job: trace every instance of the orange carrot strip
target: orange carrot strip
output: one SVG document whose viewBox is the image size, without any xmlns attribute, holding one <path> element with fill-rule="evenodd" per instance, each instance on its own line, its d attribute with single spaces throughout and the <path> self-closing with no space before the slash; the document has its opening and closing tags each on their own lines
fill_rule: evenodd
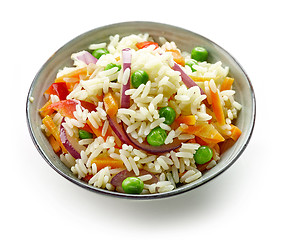
<svg viewBox="0 0 281 240">
<path fill-rule="evenodd" d="M 226 77 L 223 81 L 220 88 L 220 91 L 229 90 L 230 90 L 234 81 L 234 78 Z"/>
<path fill-rule="evenodd" d="M 225 123 L 225 119 L 223 110 L 220 99 L 219 94 L 217 88 L 215 92 L 213 92 L 211 86 L 210 88 L 210 93 L 212 101 L 212 105 L 213 111 L 217 120 L 220 125 L 224 125 Z"/>
<path fill-rule="evenodd" d="M 63 81 L 64 78 L 79 78 L 80 75 L 84 75 L 87 74 L 87 67 L 83 67 L 85 68 L 80 68 L 73 71 L 57 78 L 56 77 L 55 82 L 58 82 Z"/>
<path fill-rule="evenodd" d="M 112 157 L 105 156 L 101 156 L 96 158 L 91 161 L 92 164 L 95 163 L 97 167 L 97 171 L 98 171 L 105 167 L 109 166 L 113 169 L 116 168 L 120 168 L 124 167 L 123 161 L 111 158 Z"/>
<path fill-rule="evenodd" d="M 55 153 L 59 152 L 61 148 L 60 145 L 54 137 L 52 134 L 48 139 Z"/>
<path fill-rule="evenodd" d="M 202 77 L 189 75 L 189 76 L 193 81 L 197 82 L 201 82 L 210 81 L 212 79 L 216 80 L 214 78 L 208 77 Z"/>
<path fill-rule="evenodd" d="M 166 50 L 167 52 L 171 52 L 173 57 L 173 60 L 177 63 L 183 66 L 185 66 L 185 58 L 181 55 L 180 51 L 175 49 L 170 49 L 172 50 Z"/>
<path fill-rule="evenodd" d="M 236 126 L 232 124 L 231 125 L 231 133 L 230 137 L 235 141 L 237 141 L 237 140 L 240 136 L 242 133 L 242 131 Z"/>
<path fill-rule="evenodd" d="M 115 99 L 111 93 L 109 92 L 105 94 L 103 100 L 105 108 L 105 109 L 107 113 L 110 117 L 115 116 L 118 110 L 118 105 Z"/>
<path fill-rule="evenodd" d="M 52 102 L 50 98 L 44 105 L 40 110 L 39 108 L 39 111 L 42 118 L 43 116 L 43 118 L 47 115 L 49 115 L 53 113 L 54 111 L 53 109 L 49 109 L 48 106 L 49 106 L 53 103 Z"/>
<path fill-rule="evenodd" d="M 181 130 L 185 133 L 192 134 L 199 137 L 204 141 L 207 142 L 216 143 L 221 142 L 225 140 L 223 137 L 216 129 L 212 124 L 204 123 L 197 123 L 193 126 L 189 126 L 185 128 L 181 128 Z"/>
<path fill-rule="evenodd" d="M 102 130 L 103 126 L 98 126 L 100 127 L 96 129 L 91 123 L 88 119 L 86 121 L 88 125 L 91 129 L 92 131 L 96 136 L 97 137 L 101 137 L 106 141 L 106 140 L 108 136 L 108 130 L 107 133 L 104 135 L 106 136 L 102 136 Z"/>
<path fill-rule="evenodd" d="M 177 122 L 179 123 L 183 123 L 187 125 L 195 125 L 196 121 L 195 115 L 190 115 L 186 116 L 181 116 L 176 119 Z"/>
<path fill-rule="evenodd" d="M 56 126 L 52 119 L 49 115 L 46 115 L 42 120 L 43 123 L 54 137 L 59 144 L 62 149 L 63 152 L 67 152 L 67 151 L 63 145 L 60 138 L 60 134 L 59 130 Z"/>
</svg>

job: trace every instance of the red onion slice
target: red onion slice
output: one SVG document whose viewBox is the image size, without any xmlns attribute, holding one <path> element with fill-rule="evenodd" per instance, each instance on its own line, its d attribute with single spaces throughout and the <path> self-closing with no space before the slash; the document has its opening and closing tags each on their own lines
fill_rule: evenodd
<svg viewBox="0 0 281 240">
<path fill-rule="evenodd" d="M 181 77 L 183 82 L 186 86 L 188 88 L 190 88 L 194 86 L 198 86 L 200 90 L 201 94 L 201 95 L 205 95 L 204 91 L 186 74 L 181 67 L 181 66 L 176 63 L 174 63 L 173 70 L 180 72 Z"/>
<path fill-rule="evenodd" d="M 99 60 L 93 56 L 93 55 L 86 51 L 84 51 L 83 54 L 82 54 L 78 56 L 77 55 L 77 60 L 78 58 L 81 62 L 82 61 L 88 65 L 88 64 L 92 63 L 97 64 L 95 63 Z"/>
<path fill-rule="evenodd" d="M 75 137 L 71 137 L 67 132 L 61 123 L 60 128 L 60 135 L 61 141 L 64 146 L 71 155 L 76 159 L 80 159 L 81 157 L 80 152 L 83 150 L 85 150 L 85 147 L 79 144 L 77 139 Z M 62 123 L 64 123 L 65 122 L 63 117 Z"/>
<path fill-rule="evenodd" d="M 117 136 L 120 140 L 121 142 L 127 144 L 127 145 L 131 145 L 135 146 L 133 144 L 128 137 L 121 125 L 117 123 L 116 117 L 111 117 L 107 115 L 109 122 L 109 124 L 112 129 Z"/>
<path fill-rule="evenodd" d="M 159 146 L 152 146 L 146 143 L 141 143 L 136 139 L 134 139 L 131 135 L 126 132 L 124 124 L 123 123 L 123 127 L 124 131 L 128 138 L 133 144 L 130 145 L 132 145 L 137 147 L 137 148 L 145 151 L 152 154 L 160 154 L 164 153 L 169 152 L 176 149 L 180 147 L 183 141 L 177 140 L 179 139 L 174 139 L 172 143 Z"/>
<path fill-rule="evenodd" d="M 159 154 L 172 151 L 180 147 L 182 143 L 183 142 L 177 139 L 174 139 L 173 143 L 167 144 L 168 145 L 156 146 L 152 146 L 146 143 L 140 143 L 129 134 L 126 132 L 124 123 L 122 127 L 121 125 L 117 123 L 117 121 L 115 117 L 110 117 L 108 116 L 109 123 L 112 129 L 117 136 L 121 141 L 123 143 L 128 144 L 126 145 L 131 145 L 135 148 L 139 149 L 152 154 Z"/>
<path fill-rule="evenodd" d="M 126 84 L 122 84 L 121 104 L 121 108 L 129 108 L 130 106 L 130 96 L 125 94 L 126 90 L 130 89 L 130 82 L 131 68 L 131 64 L 132 56 L 130 47 L 122 50 L 122 54 L 123 68 L 123 74 L 125 73 L 126 69 L 129 69 L 130 72 L 127 83 Z"/>
<path fill-rule="evenodd" d="M 123 187 L 122 189 L 122 184 L 123 180 L 127 178 L 128 177 L 137 177 L 149 174 L 153 177 L 149 180 L 145 181 L 145 184 L 151 184 L 156 183 L 158 182 L 158 178 L 153 174 L 148 171 L 144 170 L 145 169 L 140 169 L 140 172 L 139 176 L 136 176 L 133 170 L 129 172 L 128 170 L 124 170 L 119 173 L 112 178 L 111 183 L 111 184 L 115 186 L 117 191 L 120 192 L 124 192 Z"/>
</svg>

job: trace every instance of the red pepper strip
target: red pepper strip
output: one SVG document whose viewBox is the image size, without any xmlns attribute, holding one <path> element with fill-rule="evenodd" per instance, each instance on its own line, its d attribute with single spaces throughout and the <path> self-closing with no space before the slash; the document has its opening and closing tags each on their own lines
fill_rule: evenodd
<svg viewBox="0 0 281 240">
<path fill-rule="evenodd" d="M 138 49 L 142 49 L 152 45 L 156 46 L 155 47 L 155 49 L 159 47 L 158 43 L 149 41 L 145 41 L 143 42 L 138 42 L 136 45 L 136 46 Z"/>
<path fill-rule="evenodd" d="M 57 111 L 64 117 L 74 118 L 73 112 L 76 111 L 76 105 L 79 104 L 86 109 L 90 110 L 88 111 L 90 112 L 96 109 L 96 108 L 95 104 L 89 102 L 78 100 L 63 100 L 58 102 L 57 102 L 50 105 L 46 108 L 47 110 L 52 109 L 56 110 Z"/>
<path fill-rule="evenodd" d="M 68 85 L 64 82 L 57 82 L 59 83 L 54 83 L 44 92 L 47 94 L 51 94 L 56 95 L 58 96 L 60 100 L 65 100 L 67 96 L 69 93 L 67 86 Z"/>
</svg>

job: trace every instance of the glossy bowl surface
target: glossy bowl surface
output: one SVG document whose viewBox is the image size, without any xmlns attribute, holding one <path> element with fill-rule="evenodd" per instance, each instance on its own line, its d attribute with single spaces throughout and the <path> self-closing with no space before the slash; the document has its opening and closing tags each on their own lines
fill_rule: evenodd
<svg viewBox="0 0 281 240">
<path fill-rule="evenodd" d="M 213 179 L 231 166 L 239 157 L 245 149 L 251 137 L 254 126 L 256 109 L 255 102 L 255 97 L 252 85 L 246 73 L 240 65 L 229 53 L 212 41 L 202 36 L 188 30 L 166 24 L 151 22 L 123 22 L 97 28 L 87 32 L 75 38 L 67 43 L 54 53 L 41 68 L 35 77 L 32 83 L 27 97 L 26 110 L 28 127 L 33 141 L 36 147 L 42 156 L 53 169 L 70 181 L 84 188 L 97 193 L 124 198 L 143 199 L 155 199 L 168 197 L 183 193 L 200 186 L 205 183 Z M 118 34 L 122 37 L 134 33 L 149 33 L 156 41 L 160 35 L 170 41 L 174 41 L 180 49 L 190 52 L 195 46 L 204 46 L 208 51 L 210 56 L 208 61 L 213 63 L 221 60 L 224 66 L 229 66 L 230 70 L 230 76 L 235 78 L 234 85 L 236 92 L 236 100 L 241 103 L 243 107 L 239 114 L 236 124 L 242 130 L 242 134 L 236 143 L 223 153 L 220 160 L 216 166 L 208 171 L 199 179 L 191 183 L 178 188 L 170 192 L 145 195 L 134 195 L 108 191 L 91 186 L 79 179 L 61 162 L 59 158 L 53 151 L 48 141 L 40 128 L 41 120 L 38 110 L 42 107 L 46 100 L 42 97 L 44 92 L 51 84 L 54 81 L 57 71 L 65 66 L 71 66 L 72 62 L 70 58 L 71 54 L 78 51 L 86 49 L 91 43 L 107 42 L 110 35 Z M 34 98 L 33 102 L 29 101 L 30 97 Z"/>
</svg>

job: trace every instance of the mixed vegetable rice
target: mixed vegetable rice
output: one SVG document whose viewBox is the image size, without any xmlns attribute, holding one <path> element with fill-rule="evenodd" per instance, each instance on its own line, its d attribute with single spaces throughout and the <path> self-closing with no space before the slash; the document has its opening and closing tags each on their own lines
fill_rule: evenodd
<svg viewBox="0 0 281 240">
<path fill-rule="evenodd" d="M 205 171 L 215 166 L 220 159 L 221 145 L 226 141 L 236 141 L 241 134 L 240 129 L 233 123 L 242 107 L 234 98 L 235 92 L 232 87 L 234 79 L 228 76 L 229 69 L 220 62 L 208 63 L 208 52 L 202 45 L 183 52 L 174 42 L 170 42 L 163 38 L 153 39 L 147 34 L 134 34 L 122 38 L 118 35 L 109 37 L 109 43 L 95 43 L 90 45 L 88 49 L 72 54 L 73 66 L 61 69 L 51 85 L 45 92 L 46 104 L 39 110 L 42 117 L 42 127 L 54 151 L 65 165 L 80 179 L 95 187 L 132 194 L 150 194 L 170 191 L 182 185 L 199 179 Z"/>
</svg>

